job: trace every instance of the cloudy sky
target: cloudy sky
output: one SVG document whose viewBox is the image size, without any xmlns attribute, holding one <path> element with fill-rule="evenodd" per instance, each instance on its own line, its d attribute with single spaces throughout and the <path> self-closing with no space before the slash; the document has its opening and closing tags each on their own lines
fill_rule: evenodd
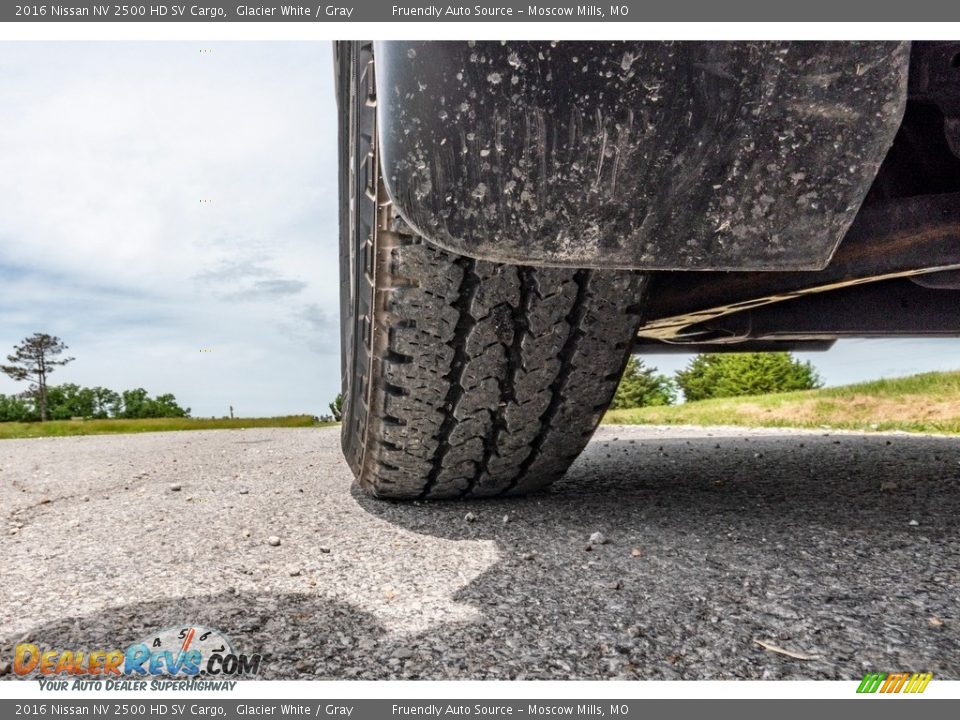
<svg viewBox="0 0 960 720">
<path fill-rule="evenodd" d="M 78 360 L 54 374 L 53 381 L 173 393 L 197 415 L 224 415 L 232 404 L 238 414 L 322 413 L 339 386 L 335 104 L 329 43 L 0 43 L 0 323 L 0 348 L 4 356 L 16 341 L 38 330 L 61 336 Z M 3 377 L 0 393 L 16 392 L 19 387 Z"/>
<path fill-rule="evenodd" d="M 28 334 L 41 330 L 64 338 L 77 361 L 55 373 L 53 381 L 173 393 L 197 415 L 224 415 L 231 404 L 240 416 L 323 412 L 339 387 L 335 101 L 329 43 L 2 43 L 0 50 L 0 356 Z M 829 384 L 959 366 L 957 341 L 849 341 L 829 353 L 810 356 Z M 688 358 L 659 356 L 647 360 L 665 370 L 680 368 Z M 23 388 L 0 376 L 0 394 Z"/>
</svg>

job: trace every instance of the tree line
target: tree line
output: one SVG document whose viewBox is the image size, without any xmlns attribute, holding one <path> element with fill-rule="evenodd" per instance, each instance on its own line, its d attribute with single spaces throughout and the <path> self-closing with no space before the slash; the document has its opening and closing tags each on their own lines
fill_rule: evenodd
<svg viewBox="0 0 960 720">
<path fill-rule="evenodd" d="M 124 419 L 151 418 L 190 417 L 190 408 L 181 408 L 173 394 L 161 394 L 151 398 L 143 387 L 119 392 L 103 387 L 83 387 L 70 383 L 47 387 L 47 420 L 62 420 L 74 418 L 95 419 L 120 418 Z M 0 421 L 28 422 L 41 421 L 41 415 L 35 396 L 28 392 L 20 395 L 9 396 L 0 394 Z"/>
<path fill-rule="evenodd" d="M 72 362 L 75 358 L 62 356 L 68 348 L 58 337 L 36 332 L 14 347 L 14 352 L 7 356 L 8 365 L 0 365 L 0 371 L 16 381 L 29 383 L 28 390 L 18 395 L 0 395 L 0 421 L 44 421 L 50 419 L 89 418 L 93 419 L 190 417 L 190 408 L 181 408 L 173 394 L 161 394 L 151 398 L 143 387 L 119 392 L 99 386 L 90 388 L 73 384 L 49 385 L 49 376 L 57 368 Z M 615 409 L 674 404 L 681 391 L 686 401 L 811 389 L 823 386 L 819 375 L 809 362 L 801 362 L 786 352 L 768 353 L 732 353 L 700 354 L 671 378 L 646 365 L 635 356 L 629 359 L 611 406 Z M 333 420 L 341 420 L 343 398 L 339 394 L 329 406 Z"/>
<path fill-rule="evenodd" d="M 612 409 L 670 405 L 675 403 L 681 390 L 687 402 L 718 398 L 813 389 L 822 386 L 822 381 L 811 363 L 800 361 L 787 352 L 767 353 L 722 353 L 697 355 L 686 368 L 676 372 L 672 378 L 657 372 L 656 368 L 647 367 L 637 356 L 630 358 L 611 406 Z"/>
<path fill-rule="evenodd" d="M 190 408 L 180 407 L 173 394 L 161 394 L 151 398 L 143 387 L 119 392 L 103 387 L 82 387 L 76 384 L 49 385 L 49 376 L 56 368 L 71 362 L 74 358 L 61 356 L 69 348 L 57 337 L 42 333 L 36 333 L 15 346 L 13 353 L 7 356 L 8 365 L 0 365 L 0 371 L 16 381 L 29 383 L 28 389 L 23 393 L 11 396 L 0 394 L 0 422 L 10 421 L 23 422 L 70 419 L 79 417 L 89 419 L 190 417 Z"/>
</svg>

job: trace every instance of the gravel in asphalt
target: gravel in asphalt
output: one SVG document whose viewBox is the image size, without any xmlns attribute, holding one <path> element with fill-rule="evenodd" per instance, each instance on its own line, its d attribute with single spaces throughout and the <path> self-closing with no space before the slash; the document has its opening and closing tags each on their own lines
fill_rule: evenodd
<svg viewBox="0 0 960 720">
<path fill-rule="evenodd" d="M 264 678 L 595 679 L 861 678 L 866 671 L 931 671 L 936 678 L 960 679 L 960 441 L 926 436 L 705 428 L 604 426 L 565 478 L 548 494 L 528 498 L 407 504 L 377 501 L 360 494 L 339 451 L 339 429 L 259 429 L 0 441 L 0 659 L 11 659 L 14 643 L 28 641 L 56 649 L 122 648 L 163 627 L 198 624 L 220 628 L 242 653 L 262 652 Z"/>
</svg>

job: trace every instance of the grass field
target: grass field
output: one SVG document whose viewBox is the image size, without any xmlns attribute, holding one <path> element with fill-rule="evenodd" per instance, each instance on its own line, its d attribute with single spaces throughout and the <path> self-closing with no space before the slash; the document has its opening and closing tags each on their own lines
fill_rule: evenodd
<svg viewBox="0 0 960 720">
<path fill-rule="evenodd" d="M 323 427 L 337 424 L 328 422 L 317 422 L 310 415 L 262 418 L 209 419 L 199 418 L 133 419 L 79 420 L 50 421 L 43 423 L 24 423 L 6 422 L 0 423 L 0 439 L 131 433 L 220 429 L 236 429 L 270 427 Z"/>
<path fill-rule="evenodd" d="M 960 434 L 960 371 L 918 374 L 918 375 L 808 391 L 708 400 L 667 407 L 653 407 L 609 411 L 602 422 L 610 424 L 642 424 L 735 425 L 761 427 L 785 427 L 845 429 Z"/>
</svg>

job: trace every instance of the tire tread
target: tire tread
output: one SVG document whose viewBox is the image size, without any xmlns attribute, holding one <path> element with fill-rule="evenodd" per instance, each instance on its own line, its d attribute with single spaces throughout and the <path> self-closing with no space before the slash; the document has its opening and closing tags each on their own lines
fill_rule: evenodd
<svg viewBox="0 0 960 720">
<path fill-rule="evenodd" d="M 614 393 L 639 321 L 637 311 L 646 276 L 638 272 L 528 267 L 477 260 L 445 251 L 409 234 L 386 231 L 379 234 L 385 245 L 376 275 L 374 333 L 385 338 L 386 352 L 371 365 L 370 408 L 383 408 L 380 418 L 368 413 L 366 443 L 344 443 L 358 450 L 350 461 L 363 487 L 374 495 L 402 499 L 432 499 L 522 494 L 540 490 L 563 474 L 585 445 Z"/>
</svg>

